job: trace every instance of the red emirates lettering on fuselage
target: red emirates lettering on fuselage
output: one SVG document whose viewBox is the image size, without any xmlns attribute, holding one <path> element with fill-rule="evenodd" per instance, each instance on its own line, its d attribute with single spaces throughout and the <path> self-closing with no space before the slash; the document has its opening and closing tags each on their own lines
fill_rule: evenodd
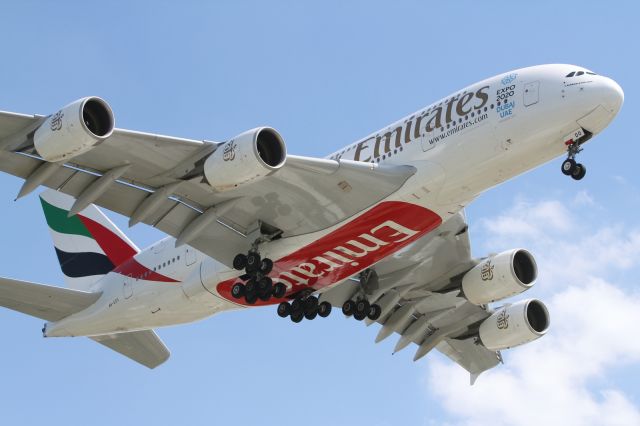
<svg viewBox="0 0 640 426">
<path fill-rule="evenodd" d="M 380 203 L 359 217 L 312 243 L 276 261 L 271 276 L 275 282 L 281 281 L 289 287 L 289 295 L 307 287 L 311 287 L 317 290 L 345 279 L 359 272 L 416 240 L 441 224 L 441 218 L 432 211 L 413 204 L 393 201 Z M 235 302 L 244 302 L 232 298 L 230 294 L 231 287 L 236 279 L 220 282 L 216 288 L 222 296 Z M 281 302 L 273 298 L 260 304 L 272 304 Z"/>
</svg>

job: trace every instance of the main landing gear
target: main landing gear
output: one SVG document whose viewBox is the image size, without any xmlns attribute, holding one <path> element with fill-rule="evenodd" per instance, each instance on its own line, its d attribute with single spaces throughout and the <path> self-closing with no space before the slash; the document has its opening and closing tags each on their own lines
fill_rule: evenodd
<svg viewBox="0 0 640 426">
<path fill-rule="evenodd" d="M 247 255 L 243 254 L 236 255 L 233 261 L 233 267 L 237 270 L 245 270 L 245 274 L 240 277 L 246 283 L 239 282 L 235 283 L 230 291 L 233 298 L 240 299 L 244 297 L 247 304 L 251 305 L 256 303 L 257 300 L 267 301 L 272 297 L 281 298 L 285 296 L 287 289 L 286 285 L 281 282 L 274 284 L 272 280 L 268 275 L 273 270 L 273 260 L 266 258 L 261 258 L 260 254 L 255 250 L 251 250 Z"/>
<path fill-rule="evenodd" d="M 583 164 L 575 162 L 575 156 L 583 150 L 578 142 L 570 140 L 566 142 L 568 150 L 568 156 L 566 160 L 564 160 L 561 166 L 561 170 L 564 175 L 571 176 L 575 180 L 581 180 L 586 174 L 586 168 Z"/>
<path fill-rule="evenodd" d="M 314 296 L 309 296 L 305 298 L 295 298 L 292 303 L 287 302 L 283 302 L 278 305 L 277 312 L 280 317 L 285 318 L 289 316 L 294 323 L 298 323 L 302 321 L 302 319 L 312 320 L 319 316 L 324 318 L 330 315 L 332 307 L 330 303 L 325 301 L 321 302 L 320 303 L 318 298 Z"/>
<path fill-rule="evenodd" d="M 367 318 L 375 322 L 380 317 L 382 310 L 378 304 L 372 304 L 368 301 L 367 294 L 372 294 L 378 287 L 378 277 L 376 272 L 372 269 L 367 269 L 360 273 L 359 279 L 360 285 L 359 291 L 355 294 L 355 300 L 348 300 L 343 304 L 342 311 L 345 316 L 353 316 L 356 320 L 361 321 Z"/>
<path fill-rule="evenodd" d="M 361 321 L 367 318 L 373 321 L 378 320 L 382 312 L 381 307 L 377 304 L 371 304 L 365 299 L 361 299 L 356 301 L 352 300 L 348 300 L 344 303 L 342 307 L 342 311 L 345 316 L 353 316 L 355 320 Z"/>
</svg>

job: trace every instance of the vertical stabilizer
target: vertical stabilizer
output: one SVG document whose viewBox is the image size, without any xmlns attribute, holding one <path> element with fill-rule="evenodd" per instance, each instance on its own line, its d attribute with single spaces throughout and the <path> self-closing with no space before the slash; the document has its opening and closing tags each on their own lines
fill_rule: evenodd
<svg viewBox="0 0 640 426">
<path fill-rule="evenodd" d="M 49 226 L 58 259 L 66 280 L 68 287 L 80 290 L 88 290 L 92 284 L 119 265 L 139 252 L 138 248 L 96 206 L 90 205 L 77 214 L 69 216 L 69 211 L 76 200 L 72 197 L 54 190 L 47 190 L 40 195 L 42 205 L 46 220 Z"/>
</svg>

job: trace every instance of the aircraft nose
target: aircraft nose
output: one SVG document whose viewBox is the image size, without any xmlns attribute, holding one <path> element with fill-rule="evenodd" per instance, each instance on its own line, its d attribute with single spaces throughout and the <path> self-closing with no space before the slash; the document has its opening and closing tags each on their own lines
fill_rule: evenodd
<svg viewBox="0 0 640 426">
<path fill-rule="evenodd" d="M 594 108 L 584 116 L 577 120 L 578 124 L 585 129 L 593 133 L 599 133 L 610 123 L 619 111 L 624 100 L 624 94 L 622 88 L 613 80 L 607 77 L 600 77 L 588 91 L 584 91 L 590 101 L 584 104 L 590 108 Z"/>
<path fill-rule="evenodd" d="M 618 113 L 624 101 L 624 93 L 619 84 L 612 79 L 604 76 L 601 83 L 602 85 L 601 92 L 601 105 L 609 112 L 614 115 Z"/>
</svg>

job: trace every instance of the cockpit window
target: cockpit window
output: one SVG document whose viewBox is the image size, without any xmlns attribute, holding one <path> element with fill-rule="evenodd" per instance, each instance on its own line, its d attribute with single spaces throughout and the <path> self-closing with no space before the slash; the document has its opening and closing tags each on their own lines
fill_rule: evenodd
<svg viewBox="0 0 640 426">
<path fill-rule="evenodd" d="M 579 70 L 581 71 L 573 71 L 566 75 L 565 78 L 570 78 L 576 76 L 581 76 L 585 74 L 592 75 L 597 75 L 597 74 L 590 71 L 585 71 Z"/>
</svg>

